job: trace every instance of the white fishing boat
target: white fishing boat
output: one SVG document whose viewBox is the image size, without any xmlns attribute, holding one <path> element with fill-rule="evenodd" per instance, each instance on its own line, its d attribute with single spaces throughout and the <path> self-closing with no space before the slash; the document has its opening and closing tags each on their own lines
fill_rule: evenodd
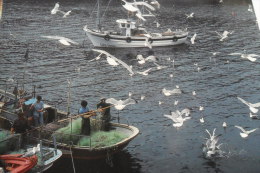
<svg viewBox="0 0 260 173">
<path fill-rule="evenodd" d="M 134 15 L 128 15 L 128 19 L 121 19 L 115 20 L 120 30 L 113 30 L 115 31 L 108 30 L 104 30 L 101 26 L 99 7 L 99 0 L 97 0 L 97 29 L 91 29 L 86 25 L 83 29 L 88 37 L 91 41 L 95 47 L 115 47 L 115 48 L 119 47 L 123 48 L 130 47 L 148 47 L 150 48 L 160 46 L 170 46 L 174 45 L 183 44 L 186 40 L 188 35 L 188 31 L 177 30 L 173 31 L 170 29 L 164 32 L 160 33 L 154 33 L 147 30 L 145 26 L 145 21 L 149 21 L 143 17 L 151 17 L 155 16 L 150 11 L 155 11 L 155 7 L 148 3 L 143 1 L 135 1 L 131 3 L 122 0 L 124 3 L 123 7 L 130 13 Z M 144 14 L 145 9 L 150 12 L 148 14 Z"/>
</svg>

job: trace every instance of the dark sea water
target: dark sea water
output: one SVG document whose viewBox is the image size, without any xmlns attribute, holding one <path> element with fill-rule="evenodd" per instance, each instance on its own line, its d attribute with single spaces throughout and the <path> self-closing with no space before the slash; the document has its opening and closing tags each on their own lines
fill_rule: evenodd
<svg viewBox="0 0 260 173">
<path fill-rule="evenodd" d="M 260 58 L 253 62 L 228 54 L 245 50 L 249 53 L 260 54 L 260 35 L 254 14 L 248 11 L 248 5 L 251 1 L 233 0 L 220 4 L 216 1 L 189 0 L 163 1 L 157 18 L 162 27 L 158 30 L 154 24 L 149 28 L 160 31 L 188 28 L 190 38 L 197 32 L 196 44 L 192 45 L 188 40 L 186 44 L 172 47 L 152 48 L 153 52 L 159 59 L 159 64 L 170 66 L 165 69 L 152 71 L 148 76 L 136 75 L 130 77 L 123 66 L 111 67 L 104 58 L 98 61 L 87 62 L 98 55 L 90 50 L 94 47 L 83 31 L 84 24 L 91 26 L 93 20 L 90 16 L 95 1 L 74 1 L 64 0 L 60 1 L 60 9 L 64 11 L 72 10 L 71 15 L 63 19 L 61 15 L 51 15 L 50 12 L 56 1 L 22 0 L 4 0 L 3 14 L 0 31 L 0 87 L 4 89 L 6 79 L 13 78 L 21 86 L 24 80 L 25 89 L 31 90 L 32 85 L 36 85 L 38 94 L 42 95 L 45 102 L 53 105 L 62 110 L 67 111 L 68 78 L 72 80 L 71 95 L 71 113 L 76 113 L 83 98 L 89 102 L 89 106 L 92 110 L 101 97 L 121 99 L 127 99 L 129 91 L 139 103 L 125 107 L 120 113 L 120 122 L 124 123 L 128 122 L 140 129 L 140 134 L 121 152 L 111 159 L 96 161 L 75 161 L 76 172 L 83 172 L 104 173 L 108 172 L 125 173 L 139 172 L 150 173 L 204 173 L 208 172 L 243 173 L 260 173 L 260 130 L 254 131 L 247 139 L 240 138 L 239 131 L 234 125 L 238 125 L 250 129 L 259 127 L 260 121 L 249 119 L 249 108 L 238 100 L 237 96 L 253 103 L 260 102 Z M 202 146 L 207 136 L 205 129 L 212 131 L 215 127 L 219 138 L 219 143 L 223 143 L 222 150 L 227 153 L 225 157 L 210 160 L 203 158 Z M 136 53 L 141 53 L 146 57 L 150 52 L 147 47 L 136 49 L 104 49 L 132 66 L 134 70 L 143 71 L 155 65 L 151 63 L 140 65 L 135 59 Z M 112 29 L 115 25 L 115 19 L 124 18 L 126 14 L 119 1 L 111 3 L 103 23 L 104 27 Z M 185 108 L 191 108 L 191 118 L 178 130 L 172 126 L 172 121 L 163 116 L 171 111 L 181 110 Z M 71 160 L 59 160 L 48 172 L 73 172 Z M 56 40 L 49 40 L 40 36 L 55 35 L 67 37 L 79 43 L 77 46 L 63 46 Z M 183 92 L 181 95 L 165 96 L 161 93 L 162 88 L 173 89 L 178 84 Z M 221 32 L 226 31 L 235 31 L 225 41 L 220 42 L 215 31 Z M 29 59 L 25 62 L 24 55 L 27 47 L 29 47 Z M 175 67 L 167 60 L 167 56 L 175 60 Z M 186 19 L 185 15 L 194 12 L 194 18 Z M 12 89 L 16 84 L 8 81 L 8 89 Z M 221 125 L 224 121 L 229 125 L 225 131 Z M 204 117 L 205 123 L 201 124 L 198 119 Z M 214 57 L 210 52 L 222 52 Z M 117 111 L 112 108 L 112 114 L 117 117 Z M 199 106 L 203 106 L 205 110 L 199 112 Z M 173 105 L 175 100 L 179 101 L 178 106 Z M 24 68 L 27 75 L 23 81 Z M 197 72 L 196 62 L 201 70 Z M 193 96 L 191 91 L 196 91 L 197 95 Z M 141 95 L 145 96 L 144 100 L 140 101 Z M 169 74 L 174 74 L 172 79 Z M 80 72 L 75 69 L 80 68 Z M 163 102 L 160 106 L 159 101 Z"/>
</svg>

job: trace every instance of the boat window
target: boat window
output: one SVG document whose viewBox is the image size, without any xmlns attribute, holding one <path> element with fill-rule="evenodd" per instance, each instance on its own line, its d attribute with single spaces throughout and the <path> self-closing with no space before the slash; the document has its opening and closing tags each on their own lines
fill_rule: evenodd
<svg viewBox="0 0 260 173">
<path fill-rule="evenodd" d="M 127 28 L 130 28 L 130 24 L 127 24 Z"/>
<path fill-rule="evenodd" d="M 125 25 L 123 22 L 121 25 L 124 29 Z"/>
</svg>

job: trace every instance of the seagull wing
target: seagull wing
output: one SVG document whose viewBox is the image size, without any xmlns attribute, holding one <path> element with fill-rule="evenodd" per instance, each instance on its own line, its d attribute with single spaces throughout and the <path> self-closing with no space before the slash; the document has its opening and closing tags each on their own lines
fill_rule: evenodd
<svg viewBox="0 0 260 173">
<path fill-rule="evenodd" d="M 259 128 L 257 128 L 247 131 L 247 134 L 249 134 L 257 130 Z"/>
<path fill-rule="evenodd" d="M 174 118 L 173 119 L 172 115 L 163 115 L 166 117 L 174 121 L 175 122 L 176 122 Z"/>
<path fill-rule="evenodd" d="M 239 126 L 234 126 L 237 128 L 241 130 L 242 132 L 247 133 L 243 127 Z"/>
<path fill-rule="evenodd" d="M 242 55 L 242 53 L 231 53 L 227 55 L 233 55 L 231 56 L 236 55 Z"/>
<path fill-rule="evenodd" d="M 155 62 L 156 61 L 156 57 L 153 55 L 151 55 L 145 58 L 146 61 L 150 60 Z"/>
<path fill-rule="evenodd" d="M 253 107 L 260 107 L 260 102 L 256 103 L 250 105 Z"/>
<path fill-rule="evenodd" d="M 136 14 L 136 18 L 137 17 L 143 21 L 145 21 L 147 20 L 143 17 L 141 12 L 137 12 Z"/>
<path fill-rule="evenodd" d="M 56 14 L 58 10 L 59 6 L 59 3 L 56 3 L 54 7 L 51 11 L 51 14 Z"/>
<path fill-rule="evenodd" d="M 106 99 L 106 103 L 110 103 L 111 104 L 116 105 L 120 102 L 119 101 L 113 98 L 108 98 L 110 99 Z"/>
<path fill-rule="evenodd" d="M 119 65 L 116 61 L 109 56 L 107 56 L 107 60 L 108 64 L 113 65 L 111 66 L 115 66 Z"/>
<path fill-rule="evenodd" d="M 115 60 L 123 66 L 129 71 L 132 76 L 134 73 L 130 65 L 129 67 L 127 64 L 120 60 L 115 57 L 107 52 L 102 50 L 96 49 L 91 49 L 94 51 L 105 54 L 111 58 Z"/>
<path fill-rule="evenodd" d="M 68 41 L 64 39 L 60 39 L 59 42 L 62 43 L 62 44 L 67 46 L 71 45 Z"/>
<path fill-rule="evenodd" d="M 254 108 L 251 103 L 248 102 L 239 97 L 237 97 L 240 101 L 248 106 L 251 112 L 252 110 L 253 113 L 257 113 L 258 111 L 258 109 Z"/>
<path fill-rule="evenodd" d="M 89 62 L 91 62 L 95 60 L 99 60 L 102 54 L 101 52 L 97 57 L 88 61 Z"/>
<path fill-rule="evenodd" d="M 222 39 L 223 35 L 216 31 L 215 31 Z"/>
<path fill-rule="evenodd" d="M 125 100 L 124 100 L 122 104 L 124 105 L 135 104 L 137 103 L 136 100 L 132 99 L 133 98 L 129 98 Z"/>
<path fill-rule="evenodd" d="M 248 55 L 246 58 L 252 62 L 255 62 L 256 60 L 257 59 L 253 57 Z"/>
<path fill-rule="evenodd" d="M 260 55 L 254 54 L 248 54 L 248 56 L 255 57 L 260 57 Z"/>
<path fill-rule="evenodd" d="M 138 1 L 140 2 L 134 2 L 135 5 L 140 5 L 144 6 L 153 11 L 155 11 L 155 8 L 149 4 L 143 1 Z"/>
</svg>

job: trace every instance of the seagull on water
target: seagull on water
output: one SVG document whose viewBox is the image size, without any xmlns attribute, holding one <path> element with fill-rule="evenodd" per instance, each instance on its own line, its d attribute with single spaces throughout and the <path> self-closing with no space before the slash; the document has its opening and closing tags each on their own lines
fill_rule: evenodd
<svg viewBox="0 0 260 173">
<path fill-rule="evenodd" d="M 257 128 L 250 130 L 246 131 L 243 127 L 239 126 L 234 126 L 237 128 L 241 130 L 243 132 L 240 132 L 240 136 L 243 138 L 249 137 L 248 136 L 249 134 L 257 130 L 259 128 Z"/>
<path fill-rule="evenodd" d="M 139 54 L 136 56 L 136 60 L 137 59 L 139 64 L 143 64 L 148 61 L 155 62 L 157 61 L 157 57 L 156 57 L 153 55 L 147 56 L 149 57 L 144 58 L 143 55 Z"/>
<path fill-rule="evenodd" d="M 249 61 L 254 62 L 257 60 L 255 57 L 260 57 L 260 56 L 256 54 L 252 54 L 240 53 L 232 53 L 228 55 L 233 55 L 231 56 L 236 55 L 240 55 L 240 57 L 244 59 L 248 59 Z"/>
<path fill-rule="evenodd" d="M 195 96 L 196 96 L 196 91 L 192 91 L 192 95 Z"/>
<path fill-rule="evenodd" d="M 63 37 L 59 36 L 40 36 L 44 38 L 59 40 L 58 41 L 62 44 L 68 46 L 72 45 L 70 44 L 78 45 L 78 43 L 68 38 Z"/>
<path fill-rule="evenodd" d="M 248 5 L 248 10 L 249 12 L 253 12 L 253 9 L 251 4 Z"/>
<path fill-rule="evenodd" d="M 136 104 L 137 103 L 136 100 L 135 100 L 131 98 L 129 98 L 125 100 L 117 100 L 113 98 L 108 98 L 110 99 L 106 99 L 106 103 L 109 103 L 114 105 L 117 110 L 122 110 L 126 107 L 125 106 L 132 104 Z"/>
<path fill-rule="evenodd" d="M 196 33 L 192 36 L 191 41 L 192 42 L 190 43 L 195 44 L 195 39 L 197 35 Z"/>
<path fill-rule="evenodd" d="M 258 103 L 253 104 L 247 101 L 246 101 L 243 99 L 239 97 L 237 97 L 240 101 L 248 106 L 251 112 L 256 113 L 258 112 L 258 108 L 257 110 L 256 108 L 260 107 L 260 102 Z"/>
<path fill-rule="evenodd" d="M 144 100 L 145 98 L 145 96 L 143 95 L 141 95 L 141 100 Z"/>
<path fill-rule="evenodd" d="M 189 119 L 191 119 L 191 117 L 184 117 L 183 119 L 181 112 L 179 112 L 178 110 L 175 112 L 171 112 L 171 115 L 163 115 L 166 117 L 170 119 L 174 122 L 173 125 L 173 126 L 177 128 L 182 126 L 184 122 L 185 121 Z"/>
<path fill-rule="evenodd" d="M 227 127 L 227 123 L 225 122 L 224 121 L 222 125 L 224 129 L 225 128 Z"/>
<path fill-rule="evenodd" d="M 201 119 L 200 117 L 200 122 L 203 123 L 205 122 L 203 116 Z"/>
<path fill-rule="evenodd" d="M 225 30 L 221 35 L 219 32 L 215 31 L 218 35 L 220 37 L 220 41 L 222 41 L 227 38 L 228 38 L 228 35 L 233 33 L 233 31 L 230 32 Z"/>
<path fill-rule="evenodd" d="M 178 88 L 176 88 L 172 90 L 168 90 L 164 88 L 163 87 L 162 92 L 165 96 L 169 96 L 175 94 L 180 94 L 183 92 Z"/>
<path fill-rule="evenodd" d="M 192 14 L 187 15 L 189 14 L 184 14 L 187 16 L 187 20 L 189 18 L 193 18 L 194 16 L 193 17 L 194 13 L 190 13 Z"/>
</svg>

